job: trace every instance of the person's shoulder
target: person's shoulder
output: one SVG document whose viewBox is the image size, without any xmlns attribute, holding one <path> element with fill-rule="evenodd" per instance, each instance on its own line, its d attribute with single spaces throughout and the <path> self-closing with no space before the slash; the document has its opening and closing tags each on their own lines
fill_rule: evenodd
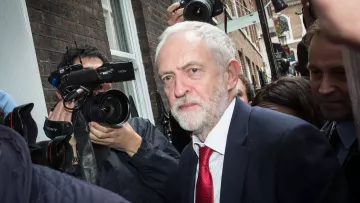
<svg viewBox="0 0 360 203">
<path fill-rule="evenodd" d="M 77 202 L 80 198 L 84 202 L 94 202 L 121 203 L 127 203 L 128 201 L 114 193 L 105 189 L 70 176 L 64 173 L 59 172 L 46 167 L 41 166 L 37 165 L 32 165 L 33 171 L 33 184 L 36 187 L 32 187 L 32 198 L 36 197 L 39 202 L 52 202 L 65 203 Z"/>
<path fill-rule="evenodd" d="M 6 126 L 2 125 L 0 125 L 0 131 L 1 133 L 0 134 L 5 133 L 10 133 L 15 134 L 16 132 L 10 128 Z"/>
<path fill-rule="evenodd" d="M 130 125 L 135 126 L 144 126 L 150 124 L 151 124 L 150 120 L 145 118 L 139 117 L 133 117 L 135 118 L 131 118 L 127 121 Z"/>
<path fill-rule="evenodd" d="M 135 118 L 131 118 L 127 121 L 130 126 L 140 135 L 142 136 L 153 129 L 155 126 L 151 123 L 149 119 L 147 119 L 139 117 L 133 117 Z"/>
<path fill-rule="evenodd" d="M 268 109 L 259 107 L 253 107 L 250 115 L 249 122 L 249 128 L 255 128 L 261 130 L 267 134 L 275 133 L 276 134 L 282 134 L 294 129 L 300 129 L 304 127 L 306 127 L 317 128 L 307 122 L 297 117 Z"/>
<path fill-rule="evenodd" d="M 291 126 L 296 125 L 308 124 L 311 125 L 309 123 L 297 117 L 290 115 L 286 114 L 276 111 L 270 109 L 258 107 L 253 107 L 252 109 L 251 118 L 254 119 L 258 119 L 264 121 L 266 121 L 272 123 L 287 124 Z"/>
</svg>

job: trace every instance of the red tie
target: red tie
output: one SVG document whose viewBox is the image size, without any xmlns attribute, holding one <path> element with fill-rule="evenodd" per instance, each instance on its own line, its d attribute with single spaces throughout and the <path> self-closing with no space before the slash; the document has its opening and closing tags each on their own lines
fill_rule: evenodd
<svg viewBox="0 0 360 203">
<path fill-rule="evenodd" d="M 199 148 L 199 170 L 197 182 L 196 187 L 196 203 L 214 203 L 213 187 L 213 183 L 212 178 L 209 167 L 209 161 L 212 151 L 212 149 L 206 146 Z"/>
</svg>

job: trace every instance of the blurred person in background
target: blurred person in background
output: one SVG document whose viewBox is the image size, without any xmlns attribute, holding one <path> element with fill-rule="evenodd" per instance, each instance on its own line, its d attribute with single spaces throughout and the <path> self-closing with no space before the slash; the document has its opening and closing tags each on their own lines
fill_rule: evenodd
<svg viewBox="0 0 360 203">
<path fill-rule="evenodd" d="M 306 41 L 308 34 L 308 32 L 297 45 L 297 50 L 298 62 L 295 67 L 296 71 L 298 71 L 301 75 L 303 77 L 309 78 L 309 70 L 307 69 L 308 57 L 308 51 L 306 45 Z M 302 12 L 298 13 L 303 15 L 303 23 L 306 30 L 308 31 L 313 24 L 316 18 L 314 10 L 312 4 L 312 0 L 303 0 L 301 1 L 302 5 Z"/>
<path fill-rule="evenodd" d="M 267 85 L 258 92 L 251 104 L 253 106 L 258 106 L 271 109 L 280 112 L 298 117 L 320 128 L 323 124 L 319 110 L 319 108 L 312 99 L 311 91 L 309 81 L 303 78 L 299 77 L 284 77 L 280 79 Z"/>
</svg>

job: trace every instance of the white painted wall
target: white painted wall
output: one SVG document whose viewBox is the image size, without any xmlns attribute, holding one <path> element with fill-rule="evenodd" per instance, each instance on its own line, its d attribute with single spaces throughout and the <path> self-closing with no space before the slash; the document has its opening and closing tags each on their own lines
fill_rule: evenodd
<svg viewBox="0 0 360 203">
<path fill-rule="evenodd" d="M 39 132 L 38 137 L 38 141 L 47 139 L 42 129 L 45 118 L 47 114 L 46 105 L 39 73 L 35 50 L 28 16 L 25 0 L 1 0 L 0 3 L 0 64 L 0 89 L 1 89 L 7 92 L 14 98 L 18 105 L 33 102 L 35 105 L 32 114 L 38 126 Z"/>
</svg>

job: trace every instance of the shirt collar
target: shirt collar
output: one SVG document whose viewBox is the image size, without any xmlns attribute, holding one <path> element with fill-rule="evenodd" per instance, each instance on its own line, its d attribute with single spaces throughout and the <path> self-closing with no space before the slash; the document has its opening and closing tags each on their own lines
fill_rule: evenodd
<svg viewBox="0 0 360 203">
<path fill-rule="evenodd" d="M 217 124 L 215 126 L 210 132 L 207 137 L 204 143 L 201 142 L 199 138 L 196 135 L 192 135 L 192 141 L 194 150 L 198 156 L 198 152 L 199 146 L 206 146 L 219 153 L 223 155 L 225 154 L 225 149 L 227 140 L 228 132 L 230 125 L 231 120 L 235 105 L 235 99 L 234 98 L 227 108 Z"/>
<path fill-rule="evenodd" d="M 351 120 L 347 121 L 341 122 L 337 124 L 336 129 L 338 133 L 340 139 L 346 149 L 348 149 L 353 144 L 356 139 L 356 134 L 354 122 L 353 120 Z"/>
</svg>

